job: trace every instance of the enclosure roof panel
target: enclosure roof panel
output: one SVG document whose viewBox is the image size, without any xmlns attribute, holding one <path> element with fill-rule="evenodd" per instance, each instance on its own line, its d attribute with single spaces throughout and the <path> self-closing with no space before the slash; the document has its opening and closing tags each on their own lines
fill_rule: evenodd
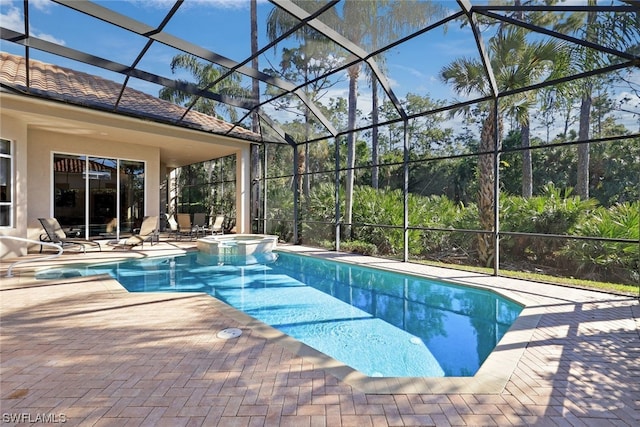
<svg viewBox="0 0 640 427">
<path fill-rule="evenodd" d="M 4 68 L 17 67 L 18 56 L 34 63 L 34 71 L 22 75 L 19 88 L 24 95 L 35 95 L 128 115 L 137 115 L 161 122 L 256 141 L 281 143 L 272 139 L 273 132 L 261 133 L 261 116 L 269 115 L 269 123 L 276 124 L 284 131 L 306 121 L 308 140 L 335 138 L 375 126 L 378 120 L 390 124 L 433 111 L 405 112 L 407 96 L 418 95 L 432 99 L 439 110 L 462 108 L 471 101 L 510 96 L 516 91 L 526 91 L 623 67 L 632 68 L 639 62 L 640 42 L 637 26 L 640 3 L 618 0 L 597 3 L 581 0 L 548 5 L 546 1 L 426 0 L 359 1 L 355 0 L 283 0 L 131 1 L 43 0 L 36 2 L 6 0 L 0 3 L 0 31 Z M 569 47 L 573 55 L 582 55 L 590 66 L 557 73 L 544 73 L 523 85 L 502 85 L 496 75 L 505 70 L 494 70 L 496 50 L 490 43 L 506 28 L 522 30 L 529 44 L 543 41 Z M 484 68 L 463 98 L 443 74 L 448 65 L 465 59 Z M 60 77 L 70 70 L 83 82 L 72 87 Z M 347 122 L 339 107 L 344 102 L 359 116 Z"/>
</svg>

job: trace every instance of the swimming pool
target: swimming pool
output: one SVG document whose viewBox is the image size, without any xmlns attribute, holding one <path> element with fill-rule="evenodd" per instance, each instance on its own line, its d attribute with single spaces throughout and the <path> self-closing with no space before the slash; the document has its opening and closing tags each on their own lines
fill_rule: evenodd
<svg viewBox="0 0 640 427">
<path fill-rule="evenodd" d="M 412 276 L 277 251 L 265 258 L 253 257 L 248 264 L 241 258 L 226 258 L 200 253 L 164 258 L 153 258 L 77 268 L 78 275 L 109 273 L 131 292 L 173 291 L 178 292 L 197 291 L 207 293 L 298 340 L 370 377 L 420 377 L 473 376 L 522 310 L 522 306 L 493 292 Z"/>
</svg>

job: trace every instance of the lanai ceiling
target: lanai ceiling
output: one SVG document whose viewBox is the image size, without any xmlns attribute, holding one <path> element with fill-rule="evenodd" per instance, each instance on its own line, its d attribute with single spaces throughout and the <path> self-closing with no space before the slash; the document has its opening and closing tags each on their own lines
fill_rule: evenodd
<svg viewBox="0 0 640 427">
<path fill-rule="evenodd" d="M 581 69 L 550 82 L 547 74 L 514 92 L 630 67 L 638 74 L 638 40 L 624 43 L 635 48 L 625 48 L 609 41 L 602 43 L 580 31 L 561 30 L 557 23 L 572 14 L 592 12 L 604 17 L 639 15 L 640 1 L 598 1 L 595 6 L 588 0 L 559 1 L 547 6 L 548 1 L 408 1 L 322 1 L 256 0 L 255 19 L 251 18 L 251 0 L 118 0 L 87 1 L 83 0 L 3 1 L 1 27 L 2 51 L 98 76 L 121 84 L 120 96 L 107 105 L 84 106 L 130 115 L 131 111 L 122 111 L 128 87 L 156 96 L 163 90 L 179 94 L 172 99 L 186 108 L 180 117 L 152 117 L 140 110 L 140 117 L 184 127 L 194 127 L 187 118 L 189 111 L 196 110 L 215 115 L 235 126 L 221 133 L 231 134 L 236 127 L 255 130 L 263 142 L 285 143 L 280 124 L 306 120 L 314 124 L 312 140 L 348 134 L 348 124 L 331 119 L 328 109 L 337 107 L 337 100 L 348 98 L 350 80 L 348 74 L 357 72 L 360 114 L 355 127 L 364 131 L 372 126 L 370 90 L 372 80 L 376 82 L 380 95 L 379 105 L 391 106 L 383 118 L 388 123 L 399 122 L 430 111 L 406 111 L 402 99 L 412 92 L 438 99 L 438 112 L 484 99 L 509 96 L 515 89 L 500 87 L 492 70 L 487 41 L 499 31 L 521 28 L 529 40 L 553 40 L 581 47 L 598 59 L 593 67 Z M 486 67 L 482 78 L 489 90 L 462 99 L 438 77 L 438 71 L 460 56 L 480 61 Z M 543 14 L 558 17 L 555 24 L 538 19 Z M 197 78 L 190 70 L 207 73 L 208 78 Z M 252 48 L 252 21 L 256 27 L 256 42 Z M 172 60 L 182 57 L 185 61 L 172 68 Z M 25 95 L 44 96 L 27 90 Z"/>
</svg>

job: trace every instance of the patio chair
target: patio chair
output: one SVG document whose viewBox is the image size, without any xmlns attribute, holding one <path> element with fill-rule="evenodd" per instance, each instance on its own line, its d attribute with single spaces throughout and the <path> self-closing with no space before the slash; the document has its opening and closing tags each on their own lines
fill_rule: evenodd
<svg viewBox="0 0 640 427">
<path fill-rule="evenodd" d="M 58 244 L 63 247 L 76 246 L 82 248 L 83 252 L 86 252 L 86 245 L 96 246 L 101 252 L 101 245 L 97 242 L 81 238 L 69 237 L 67 235 L 60 225 L 56 218 L 38 218 L 45 232 L 46 233 L 40 235 L 40 240 L 44 242 L 48 241 L 52 243 Z M 42 253 L 43 245 L 40 248 L 40 253 Z"/>
<path fill-rule="evenodd" d="M 215 218 L 214 222 L 211 227 L 212 234 L 223 234 L 224 232 L 224 226 L 225 216 L 223 215 L 217 215 Z"/>
<path fill-rule="evenodd" d="M 204 213 L 194 213 L 193 220 L 193 230 L 196 236 L 197 237 L 200 233 L 204 236 L 208 230 L 208 228 L 206 222 L 206 214 Z"/>
<path fill-rule="evenodd" d="M 178 232 L 177 236 L 179 240 L 181 236 L 189 236 L 190 239 L 192 239 L 194 234 L 194 229 L 192 225 L 190 214 L 186 213 L 177 213 L 176 217 L 178 225 Z"/>
<path fill-rule="evenodd" d="M 169 228 L 168 231 L 168 235 L 170 238 L 172 234 L 176 238 L 178 237 L 179 229 L 178 224 L 174 216 L 169 214 L 165 214 L 167 220 L 167 224 Z"/>
<path fill-rule="evenodd" d="M 101 238 L 115 238 L 117 234 L 117 218 L 111 218 L 105 225 L 105 231 L 100 233 Z"/>
<path fill-rule="evenodd" d="M 150 241 L 153 246 L 154 239 L 158 239 L 158 216 L 146 216 L 144 219 L 138 232 L 127 238 L 119 241 L 116 245 L 121 248 L 126 248 L 130 249 L 138 245 L 144 246 L 144 241 Z"/>
</svg>

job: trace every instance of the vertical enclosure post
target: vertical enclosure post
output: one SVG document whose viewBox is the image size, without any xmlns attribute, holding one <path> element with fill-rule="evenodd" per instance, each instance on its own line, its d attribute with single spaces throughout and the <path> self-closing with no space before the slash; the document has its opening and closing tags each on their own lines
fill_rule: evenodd
<svg viewBox="0 0 640 427">
<path fill-rule="evenodd" d="M 268 149 L 268 144 L 263 144 L 263 172 L 262 176 L 263 184 L 263 207 L 262 211 L 263 221 L 263 233 L 267 234 L 268 227 L 267 216 L 268 200 L 267 196 L 268 194 L 267 187 L 267 183 L 268 161 L 267 163 L 268 155 L 267 151 Z"/>
<path fill-rule="evenodd" d="M 408 236 L 409 214 L 408 198 L 409 190 L 409 153 L 410 149 L 409 145 L 408 128 L 408 120 L 405 118 L 403 122 L 403 143 L 404 147 L 403 166 L 404 177 L 403 182 L 403 261 L 408 263 L 409 257 L 409 234 Z"/>
<path fill-rule="evenodd" d="M 339 141 L 338 137 L 334 137 L 335 149 L 335 214 L 335 250 L 338 251 L 340 250 L 340 235 L 341 231 L 340 218 L 340 158 Z"/>
<path fill-rule="evenodd" d="M 493 208 L 494 214 L 493 235 L 494 257 L 493 261 L 494 273 L 493 273 L 495 277 L 499 274 L 500 255 L 499 248 L 499 229 L 500 225 L 499 216 L 499 179 L 500 152 L 499 119 L 498 98 L 494 98 L 492 107 L 494 110 L 494 118 L 496 122 L 494 124 L 494 155 L 493 170 L 494 174 L 493 191 L 494 195 Z"/>
<path fill-rule="evenodd" d="M 299 209 L 298 205 L 299 201 L 299 188 L 298 183 L 301 178 L 298 169 L 298 146 L 293 142 L 288 140 L 293 149 L 294 186 L 293 215 L 293 244 L 299 244 L 298 225 L 298 221 Z"/>
</svg>

